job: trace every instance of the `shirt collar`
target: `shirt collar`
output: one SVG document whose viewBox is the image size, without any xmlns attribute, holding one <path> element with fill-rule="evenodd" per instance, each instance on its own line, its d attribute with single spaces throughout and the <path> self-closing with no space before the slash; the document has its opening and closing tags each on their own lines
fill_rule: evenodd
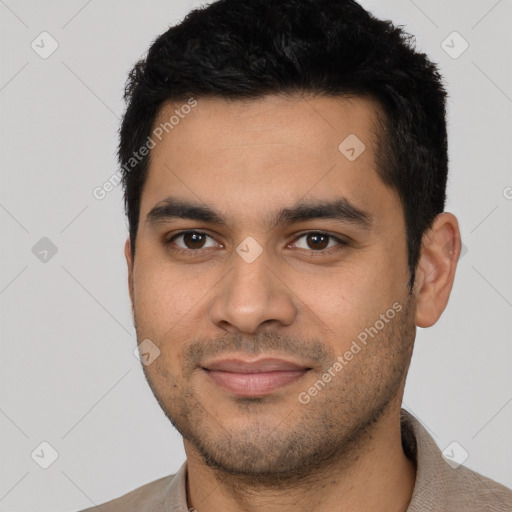
<svg viewBox="0 0 512 512">
<path fill-rule="evenodd" d="M 164 508 L 166 512 L 188 512 L 188 507 L 186 486 L 187 474 L 187 462 L 185 461 L 171 480 L 166 493 L 165 504 Z"/>
</svg>

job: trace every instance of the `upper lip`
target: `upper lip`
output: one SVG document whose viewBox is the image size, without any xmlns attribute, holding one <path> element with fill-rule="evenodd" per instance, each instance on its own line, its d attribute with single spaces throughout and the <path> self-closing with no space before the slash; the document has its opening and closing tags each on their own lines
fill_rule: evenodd
<svg viewBox="0 0 512 512">
<path fill-rule="evenodd" d="M 277 358 L 262 358 L 255 360 L 248 360 L 237 357 L 227 357 L 222 359 L 218 359 L 203 365 L 203 369 L 239 373 L 258 373 L 276 371 L 297 371 L 311 369 L 306 365 L 294 362 L 289 360 Z"/>
</svg>

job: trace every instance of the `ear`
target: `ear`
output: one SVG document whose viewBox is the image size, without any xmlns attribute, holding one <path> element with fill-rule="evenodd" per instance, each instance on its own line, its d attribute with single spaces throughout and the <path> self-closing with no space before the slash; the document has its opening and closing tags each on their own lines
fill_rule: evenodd
<svg viewBox="0 0 512 512">
<path fill-rule="evenodd" d="M 130 237 L 128 237 L 125 243 L 124 252 L 127 264 L 128 270 L 128 286 L 130 297 L 132 308 L 133 311 L 134 299 L 133 274 L 133 257 L 131 249 L 130 241 Z"/>
<path fill-rule="evenodd" d="M 457 219 L 452 213 L 444 212 L 436 217 L 430 230 L 425 233 L 422 240 L 421 254 L 416 273 L 417 279 L 414 288 L 417 304 L 415 322 L 418 327 L 430 327 L 436 323 L 447 305 L 453 284 L 457 265 L 461 249 L 461 238 Z"/>
</svg>

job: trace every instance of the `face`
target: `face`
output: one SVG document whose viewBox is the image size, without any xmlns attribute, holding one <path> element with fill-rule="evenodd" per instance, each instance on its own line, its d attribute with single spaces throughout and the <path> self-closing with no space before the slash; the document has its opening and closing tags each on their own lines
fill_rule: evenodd
<svg viewBox="0 0 512 512">
<path fill-rule="evenodd" d="M 382 183 L 376 172 L 377 105 L 368 99 L 267 97 L 249 102 L 203 99 L 152 149 L 148 180 L 143 188 L 134 262 L 126 244 L 130 285 L 138 342 L 148 339 L 157 359 L 143 367 L 150 387 L 166 415 L 183 435 L 188 457 L 197 457 L 210 466 L 253 478 L 277 480 L 306 473 L 354 449 L 368 430 L 392 404 L 398 408 L 415 335 L 414 296 L 409 295 L 405 222 L 397 193 Z M 169 119 L 179 105 L 163 107 L 156 125 Z"/>
</svg>

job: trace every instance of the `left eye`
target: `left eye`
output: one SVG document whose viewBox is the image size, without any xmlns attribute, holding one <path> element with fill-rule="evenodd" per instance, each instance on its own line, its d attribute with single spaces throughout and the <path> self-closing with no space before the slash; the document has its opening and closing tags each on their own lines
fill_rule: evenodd
<svg viewBox="0 0 512 512">
<path fill-rule="evenodd" d="M 340 239 L 326 233 L 318 232 L 311 232 L 300 235 L 297 240 L 304 238 L 306 239 L 306 247 L 299 247 L 304 249 L 313 248 L 315 252 L 331 248 L 333 247 L 333 245 L 329 245 L 329 240 L 334 241 L 343 246 L 348 244 Z"/>
</svg>

